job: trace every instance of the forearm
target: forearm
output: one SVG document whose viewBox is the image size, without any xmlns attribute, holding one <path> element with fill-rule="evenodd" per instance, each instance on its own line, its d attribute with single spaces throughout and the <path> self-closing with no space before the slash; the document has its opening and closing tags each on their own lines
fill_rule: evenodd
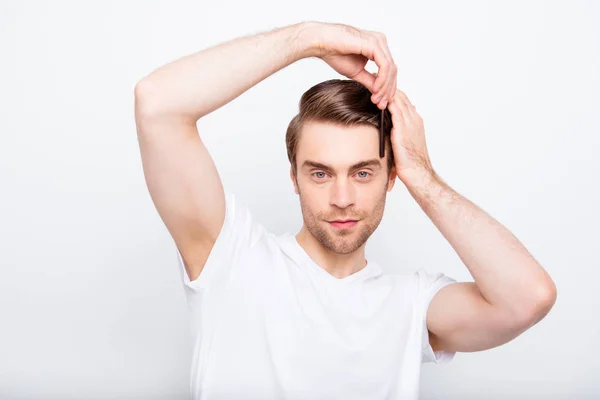
<svg viewBox="0 0 600 400">
<path fill-rule="evenodd" d="M 477 206 L 456 192 L 434 173 L 426 174 L 407 182 L 407 188 L 413 197 L 451 245 L 470 272 L 484 298 L 491 304 L 502 308 L 512 313 L 527 318 L 533 314 L 537 317 L 542 317 L 553 303 L 556 289 L 552 280 L 544 269 L 509 230 Z"/>
<path fill-rule="evenodd" d="M 141 103 L 145 113 L 153 115 L 173 115 L 194 121 L 228 103 L 258 83 L 279 70 L 302 58 L 313 56 L 313 43 L 307 32 L 308 23 L 299 23 L 250 36 L 237 38 L 184 57 L 159 68 L 140 81 L 136 87 L 136 100 Z"/>
</svg>

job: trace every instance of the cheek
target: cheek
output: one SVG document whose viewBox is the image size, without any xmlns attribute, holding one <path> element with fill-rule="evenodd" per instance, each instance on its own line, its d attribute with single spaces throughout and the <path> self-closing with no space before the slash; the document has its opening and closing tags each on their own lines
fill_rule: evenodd
<svg viewBox="0 0 600 400">
<path fill-rule="evenodd" d="M 300 197 L 301 204 L 303 213 L 307 216 L 313 219 L 324 219 L 327 215 L 328 203 L 324 203 L 320 201 L 315 197 L 307 194 L 303 192 L 303 193 Z"/>
</svg>

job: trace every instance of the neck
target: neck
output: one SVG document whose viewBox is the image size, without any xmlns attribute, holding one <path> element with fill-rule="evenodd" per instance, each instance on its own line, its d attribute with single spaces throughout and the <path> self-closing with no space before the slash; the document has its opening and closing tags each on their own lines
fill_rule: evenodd
<svg viewBox="0 0 600 400">
<path fill-rule="evenodd" d="M 299 233 L 295 236 L 298 243 L 315 263 L 327 272 L 336 278 L 341 279 L 361 270 L 367 265 L 367 261 L 365 257 L 365 248 L 366 242 L 352 253 L 344 254 L 332 251 L 326 247 L 309 232 L 304 225 Z"/>
</svg>

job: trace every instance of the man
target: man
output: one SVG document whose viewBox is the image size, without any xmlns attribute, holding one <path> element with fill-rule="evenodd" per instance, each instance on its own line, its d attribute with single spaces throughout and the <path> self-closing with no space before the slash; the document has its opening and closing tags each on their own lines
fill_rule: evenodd
<svg viewBox="0 0 600 400">
<path fill-rule="evenodd" d="M 480 351 L 507 343 L 546 316 L 556 300 L 556 287 L 546 272 L 506 228 L 452 189 L 434 171 L 427 152 L 423 122 L 406 95 L 396 88 L 396 69 L 383 34 L 339 24 L 304 22 L 255 35 L 236 39 L 167 64 L 141 80 L 135 88 L 137 131 L 146 181 L 154 204 L 177 246 L 182 277 L 192 316 L 193 355 L 191 389 L 194 399 L 417 399 L 421 362 L 449 363 L 456 352 Z M 273 235 L 253 219 L 251 213 L 223 188 L 217 170 L 198 133 L 195 122 L 285 66 L 306 57 L 318 57 L 350 80 L 330 80 L 314 86 L 302 96 L 299 113 L 289 124 L 286 139 L 291 178 L 301 206 L 304 223 L 299 234 Z M 475 282 L 462 282 L 420 269 L 413 273 L 383 274 L 380 265 L 364 257 L 365 244 L 382 219 L 387 194 L 398 178 L 460 256 Z M 385 155 L 380 159 L 379 124 L 386 130 Z M 370 59 L 379 66 L 376 76 L 363 68 Z"/>
</svg>

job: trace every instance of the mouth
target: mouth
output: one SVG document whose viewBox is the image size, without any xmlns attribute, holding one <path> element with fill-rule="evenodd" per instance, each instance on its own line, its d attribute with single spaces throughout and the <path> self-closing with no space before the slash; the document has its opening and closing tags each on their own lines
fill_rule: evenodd
<svg viewBox="0 0 600 400">
<path fill-rule="evenodd" d="M 358 222 L 358 220 L 337 220 L 333 221 L 328 221 L 334 228 L 339 229 L 348 229 L 354 227 Z"/>
</svg>

